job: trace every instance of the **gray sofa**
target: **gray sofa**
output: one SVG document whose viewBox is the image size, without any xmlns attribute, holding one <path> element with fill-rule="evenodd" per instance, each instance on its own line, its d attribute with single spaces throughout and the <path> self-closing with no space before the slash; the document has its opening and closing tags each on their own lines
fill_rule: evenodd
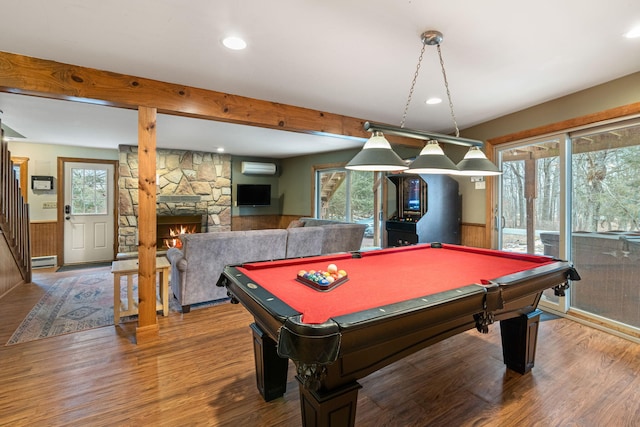
<svg viewBox="0 0 640 427">
<path fill-rule="evenodd" d="M 180 236 L 182 249 L 170 248 L 166 255 L 171 264 L 171 288 L 184 313 L 189 312 L 191 305 L 226 298 L 226 289 L 215 286 L 225 266 L 250 262 L 299 257 L 360 250 L 366 225 L 307 218 L 303 218 L 293 222 L 288 229 L 277 229 L 186 234 Z"/>
</svg>

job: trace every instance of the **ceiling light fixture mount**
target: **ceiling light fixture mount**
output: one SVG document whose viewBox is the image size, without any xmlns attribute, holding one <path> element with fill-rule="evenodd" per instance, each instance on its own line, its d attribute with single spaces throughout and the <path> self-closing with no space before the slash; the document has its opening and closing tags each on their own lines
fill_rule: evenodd
<svg viewBox="0 0 640 427">
<path fill-rule="evenodd" d="M 443 39 L 443 35 L 441 32 L 434 30 L 428 30 L 424 32 L 423 32 L 421 36 L 422 43 L 425 45 L 438 45 L 442 43 Z"/>
<path fill-rule="evenodd" d="M 435 30 L 428 30 L 421 34 L 422 47 L 402 117 L 400 127 L 378 123 L 368 122 L 364 123 L 364 129 L 373 132 L 373 136 L 365 144 L 362 151 L 355 156 L 347 165 L 346 169 L 377 171 L 390 171 L 405 170 L 410 173 L 427 174 L 431 173 L 456 175 L 479 176 L 498 175 L 502 173 L 492 162 L 487 159 L 481 149 L 485 144 L 481 141 L 460 137 L 445 69 L 440 46 L 443 40 L 443 34 Z M 420 70 L 421 64 L 426 47 L 435 45 L 437 49 L 452 120 L 455 130 L 455 136 L 426 131 L 404 128 L 408 110 Z M 395 157 L 399 158 L 384 137 L 383 133 L 417 139 L 426 140 L 426 145 L 417 158 L 407 167 L 404 161 L 398 162 Z M 470 148 L 464 159 L 456 165 L 447 158 L 438 143 L 446 143 L 466 146 Z M 376 150 L 369 150 L 375 146 Z"/>
</svg>

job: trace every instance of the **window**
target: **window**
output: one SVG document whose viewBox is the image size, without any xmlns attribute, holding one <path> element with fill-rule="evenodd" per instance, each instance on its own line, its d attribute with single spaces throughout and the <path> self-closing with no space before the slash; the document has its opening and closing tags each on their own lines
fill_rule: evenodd
<svg viewBox="0 0 640 427">
<path fill-rule="evenodd" d="M 91 214 L 101 214 L 103 215 L 107 213 L 107 169 L 91 169 L 71 168 L 71 181 L 72 197 L 71 204 L 72 214 L 76 215 Z"/>
<path fill-rule="evenodd" d="M 317 218 L 366 224 L 363 247 L 378 246 L 376 230 L 378 226 L 375 213 L 379 210 L 375 207 L 377 198 L 374 189 L 374 172 L 350 171 L 343 168 L 325 168 L 316 170 L 316 180 L 315 209 Z"/>
<path fill-rule="evenodd" d="M 503 175 L 502 180 L 501 215 L 503 219 L 500 235 L 500 248 L 508 251 L 544 254 L 544 248 L 541 233 L 549 232 L 558 233 L 560 222 L 560 181 L 559 138 L 532 142 L 502 151 L 501 155 Z"/>
</svg>

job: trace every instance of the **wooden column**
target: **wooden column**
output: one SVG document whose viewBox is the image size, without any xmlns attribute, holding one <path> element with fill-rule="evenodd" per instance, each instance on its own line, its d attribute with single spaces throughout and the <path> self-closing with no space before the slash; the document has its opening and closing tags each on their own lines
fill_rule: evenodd
<svg viewBox="0 0 640 427">
<path fill-rule="evenodd" d="M 158 329 L 156 314 L 156 118 L 157 112 L 156 108 L 139 107 L 138 120 L 138 160 L 139 166 L 138 189 L 139 204 L 138 221 L 139 238 L 138 249 L 139 268 L 138 283 L 139 308 L 138 313 L 138 326 L 136 330 L 136 338 L 139 343 L 146 336 L 156 336 Z"/>
<path fill-rule="evenodd" d="M 525 172 L 524 176 L 525 182 L 525 193 L 526 203 L 527 251 L 532 254 L 535 253 L 535 201 L 537 192 L 536 189 L 537 176 L 536 165 L 536 161 L 533 157 L 525 160 Z"/>
</svg>

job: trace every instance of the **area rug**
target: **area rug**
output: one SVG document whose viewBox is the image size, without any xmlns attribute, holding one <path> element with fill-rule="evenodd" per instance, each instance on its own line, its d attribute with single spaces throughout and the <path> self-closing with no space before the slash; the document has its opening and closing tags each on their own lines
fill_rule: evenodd
<svg viewBox="0 0 640 427">
<path fill-rule="evenodd" d="M 113 324 L 113 278 L 109 270 L 91 274 L 81 274 L 63 277 L 55 282 L 26 317 L 8 341 L 7 345 L 15 344 L 63 334 L 105 326 Z"/>
<path fill-rule="evenodd" d="M 73 271 L 80 270 L 110 266 L 113 265 L 111 261 L 107 262 L 89 263 L 81 264 L 77 264 L 65 265 L 60 267 L 55 271 L 60 272 Z"/>
<path fill-rule="evenodd" d="M 50 286 L 46 293 L 21 323 L 5 345 L 11 345 L 110 325 L 114 325 L 113 308 L 113 277 L 109 270 L 62 277 Z M 227 299 L 192 306 L 192 310 L 208 307 L 229 301 Z M 181 308 L 175 298 L 170 298 L 170 312 L 180 312 Z M 126 298 L 126 286 L 122 286 L 121 300 Z M 124 322 L 135 320 L 137 316 L 120 318 Z M 137 282 L 134 278 L 134 292 L 137 291 Z"/>
</svg>

